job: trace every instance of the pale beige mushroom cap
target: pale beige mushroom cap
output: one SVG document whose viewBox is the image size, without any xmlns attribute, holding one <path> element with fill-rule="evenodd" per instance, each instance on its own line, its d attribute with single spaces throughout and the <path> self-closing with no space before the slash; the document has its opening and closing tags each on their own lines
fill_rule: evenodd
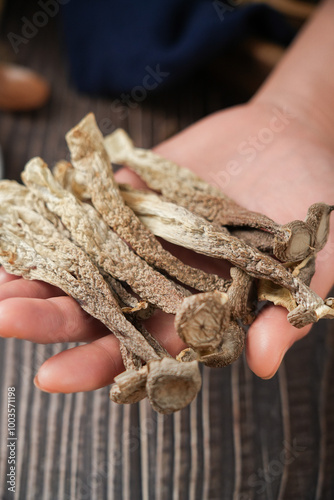
<svg viewBox="0 0 334 500">
<path fill-rule="evenodd" d="M 175 317 L 175 327 L 178 334 L 183 341 L 199 353 L 208 349 L 213 350 L 221 344 L 223 333 L 230 321 L 230 307 L 227 293 L 215 291 L 213 292 L 208 292 L 195 295 L 185 298 L 180 308 Z"/>
<path fill-rule="evenodd" d="M 181 363 L 171 358 L 164 358 L 160 361 L 151 361 L 148 363 L 147 392 L 152 408 L 162 414 L 169 414 L 179 410 L 189 405 L 196 396 L 201 387 L 201 377 L 197 361 Z"/>
</svg>

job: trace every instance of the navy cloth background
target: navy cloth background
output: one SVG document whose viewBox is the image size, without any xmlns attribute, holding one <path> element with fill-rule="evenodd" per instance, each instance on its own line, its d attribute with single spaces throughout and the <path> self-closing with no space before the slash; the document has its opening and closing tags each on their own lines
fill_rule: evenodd
<svg viewBox="0 0 334 500">
<path fill-rule="evenodd" d="M 211 60 L 228 48 L 230 44 L 254 32 L 285 44 L 291 40 L 293 32 L 280 15 L 264 4 L 251 4 L 236 6 L 241 3 L 236 0 L 230 3 L 214 0 L 71 0 L 63 3 L 63 27 L 69 58 L 72 78 L 78 89 L 89 93 L 118 95 L 122 92 L 135 91 L 140 96 L 140 92 L 158 90 L 176 83 L 195 69 Z"/>
</svg>

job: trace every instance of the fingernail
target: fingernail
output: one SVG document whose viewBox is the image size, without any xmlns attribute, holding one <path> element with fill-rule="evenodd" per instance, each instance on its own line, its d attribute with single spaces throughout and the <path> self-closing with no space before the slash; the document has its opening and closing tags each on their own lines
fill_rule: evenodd
<svg viewBox="0 0 334 500">
<path fill-rule="evenodd" d="M 48 390 L 42 387 L 41 386 L 39 381 L 38 374 L 37 374 L 34 379 L 33 382 L 36 387 L 40 390 L 44 392 L 49 392 Z"/>
<path fill-rule="evenodd" d="M 270 376 L 260 377 L 264 380 L 268 380 L 274 377 L 277 372 L 278 368 L 274 371 L 274 372 L 269 375 Z"/>
<path fill-rule="evenodd" d="M 274 377 L 278 370 L 286 353 L 288 349 L 289 348 L 286 348 L 281 355 L 278 365 L 276 367 L 270 375 L 264 377 L 260 377 L 264 380 L 268 380 Z"/>
<path fill-rule="evenodd" d="M 39 384 L 38 375 L 38 373 L 34 378 L 33 382 L 36 387 L 41 390 L 41 388 Z"/>
</svg>

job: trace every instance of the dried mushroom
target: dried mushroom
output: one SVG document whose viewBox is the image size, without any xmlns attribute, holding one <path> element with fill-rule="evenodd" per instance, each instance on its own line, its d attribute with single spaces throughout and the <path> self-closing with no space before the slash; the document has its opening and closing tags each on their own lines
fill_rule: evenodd
<svg viewBox="0 0 334 500">
<path fill-rule="evenodd" d="M 34 158 L 25 167 L 22 178 L 26 186 L 10 181 L 0 181 L 0 263 L 11 273 L 30 279 L 40 279 L 59 287 L 78 302 L 84 310 L 104 323 L 118 339 L 125 370 L 116 377 L 110 391 L 110 400 L 123 404 L 136 403 L 147 396 L 154 410 L 166 414 L 182 409 L 194 399 L 201 387 L 200 363 L 213 367 L 223 367 L 235 361 L 244 352 L 246 328 L 256 318 L 258 301 L 268 300 L 287 309 L 289 322 L 298 328 L 324 317 L 334 318 L 334 298 L 323 300 L 309 288 L 315 269 L 316 253 L 324 247 L 328 238 L 330 215 L 334 207 L 320 202 L 309 207 L 305 220 L 279 225 L 264 215 L 248 211 L 191 172 L 149 151 L 136 148 L 124 131 L 118 130 L 104 139 L 97 127 L 94 116 L 90 113 L 66 135 L 72 162 L 57 162 L 52 174 L 41 158 Z M 146 329 L 143 321 L 158 309 L 174 315 L 176 331 L 187 347 L 174 359 Z M 230 281 L 187 265 L 163 248 L 157 237 L 216 259 L 225 259 L 231 264 Z M 110 161 L 127 165 L 139 174 L 151 190 L 137 190 L 115 182 Z"/>
<path fill-rule="evenodd" d="M 154 410 L 164 414 L 169 414 L 185 407 L 194 399 L 201 387 L 201 376 L 199 370 L 197 361 L 190 361 L 186 363 L 181 363 L 173 359 L 165 358 L 160 361 L 153 361 L 148 363 L 147 389 L 148 397 Z"/>
</svg>

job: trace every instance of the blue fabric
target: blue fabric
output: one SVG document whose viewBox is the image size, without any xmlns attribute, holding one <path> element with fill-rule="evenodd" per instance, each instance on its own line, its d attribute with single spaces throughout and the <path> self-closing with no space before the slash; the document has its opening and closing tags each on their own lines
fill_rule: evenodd
<svg viewBox="0 0 334 500">
<path fill-rule="evenodd" d="M 156 91 L 176 83 L 197 68 L 213 59 L 232 43 L 254 32 L 270 37 L 283 43 L 288 43 L 293 35 L 292 31 L 279 14 L 263 4 L 250 4 L 240 7 L 235 6 L 240 3 L 236 0 L 230 3 L 216 0 L 141 0 L 71 0 L 62 7 L 64 32 L 70 61 L 71 75 L 77 87 L 82 91 L 95 94 L 109 94 L 118 95 L 122 92 L 137 91 L 139 101 L 141 91 Z"/>
</svg>

